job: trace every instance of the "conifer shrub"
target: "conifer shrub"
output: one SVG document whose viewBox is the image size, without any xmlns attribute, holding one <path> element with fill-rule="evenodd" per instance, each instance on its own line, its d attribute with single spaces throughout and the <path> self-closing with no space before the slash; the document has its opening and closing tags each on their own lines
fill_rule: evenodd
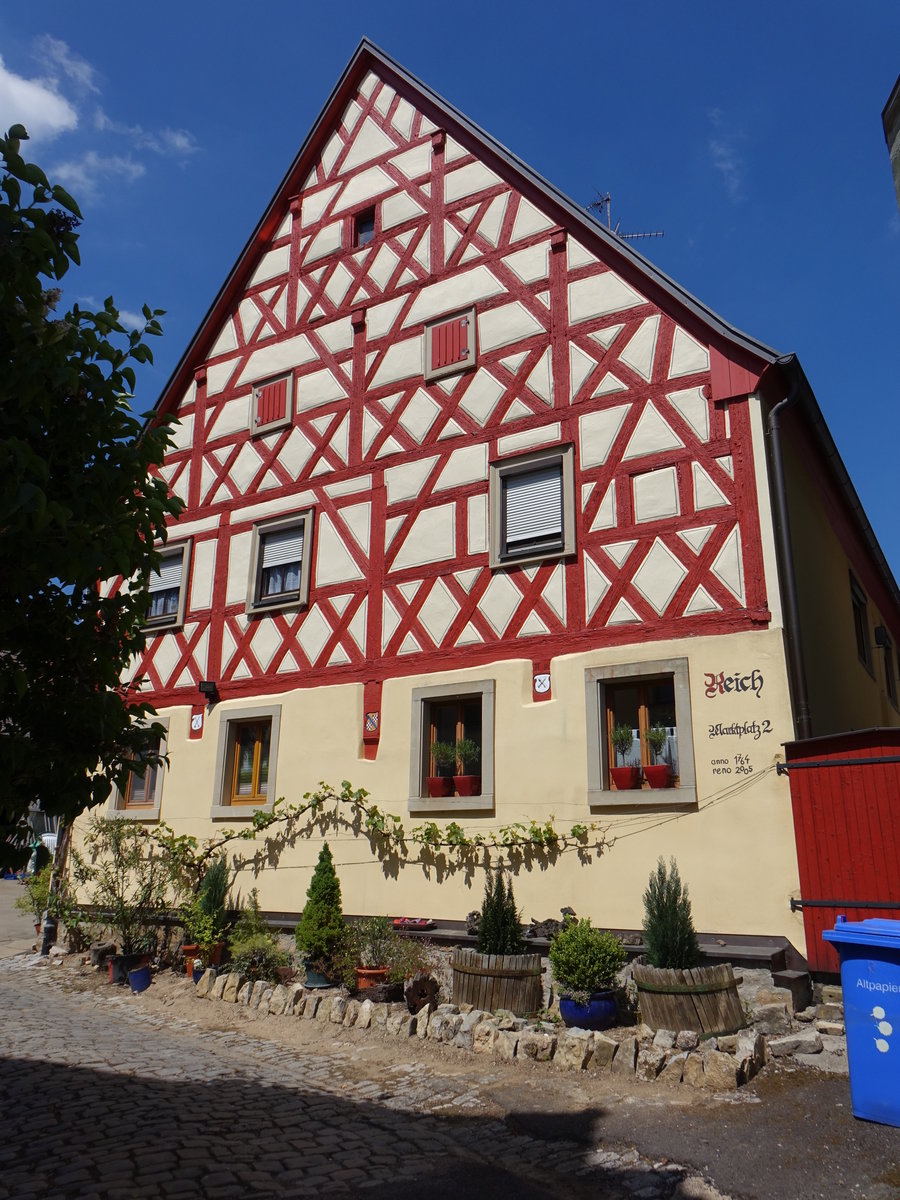
<svg viewBox="0 0 900 1200">
<path fill-rule="evenodd" d="M 346 926 L 343 918 L 340 883 L 334 867 L 332 855 L 327 843 L 323 843 L 307 893 L 307 902 L 295 931 L 296 945 L 305 965 L 326 975 L 331 975 L 339 951 L 346 935 Z"/>
<path fill-rule="evenodd" d="M 699 965 L 700 956 L 687 888 L 682 884 L 675 859 L 670 859 L 669 868 L 660 856 L 656 869 L 650 876 L 648 886 L 643 896 L 644 910 L 643 934 L 647 960 L 656 968 L 685 969 Z"/>
<path fill-rule="evenodd" d="M 514 955 L 524 953 L 525 946 L 521 933 L 521 919 L 516 907 L 511 880 L 505 881 L 502 869 L 498 867 L 496 871 L 488 874 L 485 884 L 485 894 L 482 904 L 478 932 L 477 950 L 482 953 Z"/>
</svg>

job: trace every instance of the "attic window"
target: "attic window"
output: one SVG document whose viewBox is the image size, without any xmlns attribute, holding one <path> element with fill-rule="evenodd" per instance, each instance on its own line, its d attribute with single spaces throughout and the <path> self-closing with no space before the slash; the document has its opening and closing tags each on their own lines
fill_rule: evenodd
<svg viewBox="0 0 900 1200">
<path fill-rule="evenodd" d="M 424 376 L 427 381 L 438 379 L 446 375 L 472 369 L 476 366 L 476 332 L 475 309 L 471 309 L 433 322 L 425 326 L 425 357 Z"/>
<path fill-rule="evenodd" d="M 252 433 L 261 433 L 290 423 L 292 412 L 292 376 L 287 375 L 262 382 L 254 385 L 252 391 L 251 427 Z"/>
<path fill-rule="evenodd" d="M 376 229 L 376 211 L 374 205 L 356 214 L 353 220 L 353 246 L 357 248 L 365 246 L 374 240 Z"/>
</svg>

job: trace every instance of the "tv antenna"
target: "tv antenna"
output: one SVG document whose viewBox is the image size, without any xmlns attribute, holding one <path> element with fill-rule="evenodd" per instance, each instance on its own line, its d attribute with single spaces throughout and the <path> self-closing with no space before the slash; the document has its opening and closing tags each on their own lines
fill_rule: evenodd
<svg viewBox="0 0 900 1200">
<path fill-rule="evenodd" d="M 638 240 L 664 237 L 664 231 L 660 230 L 656 231 L 624 233 L 620 232 L 618 221 L 613 229 L 611 222 L 611 196 L 609 192 L 603 194 L 597 189 L 597 198 L 587 205 L 588 209 L 597 212 L 602 219 L 603 211 L 605 207 L 606 224 L 609 231 L 624 240 Z"/>
</svg>

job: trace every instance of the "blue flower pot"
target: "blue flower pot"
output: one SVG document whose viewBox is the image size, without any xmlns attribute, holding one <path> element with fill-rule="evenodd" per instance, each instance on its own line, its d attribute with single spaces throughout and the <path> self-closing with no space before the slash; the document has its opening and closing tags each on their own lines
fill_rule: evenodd
<svg viewBox="0 0 900 1200">
<path fill-rule="evenodd" d="M 151 978 L 150 966 L 142 966 L 128 972 L 128 981 L 132 991 L 136 993 L 144 991 L 150 986 Z"/>
<path fill-rule="evenodd" d="M 203 976 L 206 969 L 199 959 L 195 959 L 192 966 L 192 980 L 194 984 L 197 984 Z"/>
<path fill-rule="evenodd" d="M 560 1015 L 566 1026 L 595 1030 L 601 1030 L 614 1026 L 617 1018 L 617 1007 L 614 991 L 602 991 L 591 994 L 587 1004 L 582 1005 L 567 997 L 561 997 L 559 1003 Z"/>
</svg>

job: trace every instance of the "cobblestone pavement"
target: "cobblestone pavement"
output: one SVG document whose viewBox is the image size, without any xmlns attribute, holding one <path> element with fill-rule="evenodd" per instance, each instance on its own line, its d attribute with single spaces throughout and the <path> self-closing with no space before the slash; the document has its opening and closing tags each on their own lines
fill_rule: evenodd
<svg viewBox="0 0 900 1200">
<path fill-rule="evenodd" d="M 0 1106 L 3 1136 L 0 1146 L 0 1198 L 34 1197 L 38 1200 L 105 1200 L 178 1197 L 303 1197 L 311 1194 L 452 1197 L 571 1197 L 717 1200 L 721 1194 L 692 1172 L 671 1162 L 650 1162 L 632 1149 L 599 1148 L 592 1140 L 550 1142 L 513 1128 L 488 1110 L 471 1078 L 441 1072 L 439 1065 L 406 1061 L 366 1079 L 353 1044 L 334 1048 L 327 1056 L 233 1032 L 215 1032 L 143 1011 L 123 992 L 84 993 L 66 987 L 65 974 L 30 955 L 0 961 Z"/>
</svg>

